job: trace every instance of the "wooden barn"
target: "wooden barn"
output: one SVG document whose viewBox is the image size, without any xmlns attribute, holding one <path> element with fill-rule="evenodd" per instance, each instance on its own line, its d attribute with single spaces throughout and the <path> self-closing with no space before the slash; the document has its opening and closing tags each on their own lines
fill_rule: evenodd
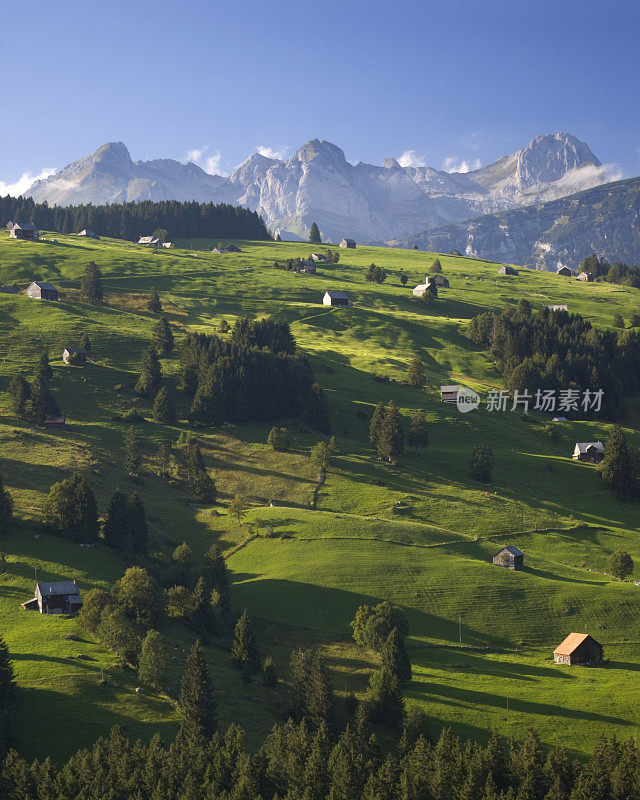
<svg viewBox="0 0 640 800">
<path fill-rule="evenodd" d="M 316 262 L 324 261 L 328 260 L 327 259 L 326 255 L 316 253 L 312 253 L 311 255 L 311 259 Z"/>
<path fill-rule="evenodd" d="M 436 299 L 438 296 L 438 285 L 434 279 L 426 275 L 425 283 L 416 286 L 413 290 L 413 295 L 417 297 L 423 297 L 427 293 L 431 293 Z M 447 288 L 448 286 L 448 280 L 447 282 Z"/>
<path fill-rule="evenodd" d="M 344 238 L 340 241 L 339 246 L 342 248 L 356 249 L 356 242 L 352 239 L 348 238 Z"/>
<path fill-rule="evenodd" d="M 328 306 L 343 307 L 352 307 L 353 304 L 346 293 L 341 291 L 331 291 L 327 290 L 323 298 L 323 304 Z"/>
<path fill-rule="evenodd" d="M 93 231 L 89 229 L 84 229 L 76 235 L 78 236 L 97 240 L 101 239 L 99 235 Z"/>
<path fill-rule="evenodd" d="M 449 255 L 458 256 L 462 256 L 462 254 L 459 250 L 455 249 L 452 249 L 449 253 Z"/>
<path fill-rule="evenodd" d="M 503 276 L 517 276 L 518 272 L 515 268 L 508 265 L 503 265 L 505 266 L 500 267 L 498 271 L 498 275 Z"/>
<path fill-rule="evenodd" d="M 16 222 L 10 222 L 7 226 L 10 231 L 10 238 L 25 240 L 37 240 L 39 237 L 39 231 L 34 224 L 28 223 L 21 224 Z"/>
<path fill-rule="evenodd" d="M 87 356 L 87 351 L 83 348 L 65 348 L 63 352 L 63 362 L 66 364 L 77 365 L 75 366 L 86 364 Z"/>
<path fill-rule="evenodd" d="M 580 272 L 577 277 L 577 281 L 578 280 L 586 282 L 593 282 L 595 278 L 593 274 L 589 272 Z"/>
<path fill-rule="evenodd" d="M 159 246 L 160 243 L 158 238 L 153 236 L 141 236 L 138 241 L 138 245 L 151 246 Z"/>
<path fill-rule="evenodd" d="M 596 464 L 601 462 L 604 457 L 604 446 L 602 442 L 598 441 L 594 442 L 576 442 L 572 458 L 579 461 Z"/>
<path fill-rule="evenodd" d="M 514 570 L 520 570 L 524 569 L 524 553 L 514 546 L 506 546 L 493 556 L 492 560 L 495 565 Z"/>
<path fill-rule="evenodd" d="M 460 389 L 460 385 L 445 385 L 441 387 L 441 402 L 450 402 L 455 403 L 457 402 L 458 394 Z"/>
<path fill-rule="evenodd" d="M 79 611 L 83 603 L 75 577 L 72 581 L 44 582 L 36 582 L 34 598 L 21 604 L 24 610 L 38 609 L 42 614 L 61 613 L 73 613 Z"/>
<path fill-rule="evenodd" d="M 27 288 L 26 295 L 32 298 L 53 301 L 58 301 L 59 299 L 58 291 L 51 283 L 35 281 Z"/>
<path fill-rule="evenodd" d="M 242 252 L 240 248 L 233 244 L 229 244 L 225 248 L 224 247 L 222 252 L 229 253 L 238 253 Z"/>
<path fill-rule="evenodd" d="M 563 266 L 559 266 L 556 271 L 556 275 L 568 277 L 572 277 L 573 273 L 571 269 L 569 267 Z"/>
<path fill-rule="evenodd" d="M 450 288 L 449 280 L 445 276 L 441 274 L 437 274 L 432 277 L 427 277 L 426 283 L 427 285 L 432 284 L 439 288 Z"/>
<path fill-rule="evenodd" d="M 45 429 L 50 430 L 65 430 L 66 426 L 66 420 L 64 416 L 49 416 L 44 418 L 44 425 Z"/>
<path fill-rule="evenodd" d="M 572 633 L 553 651 L 554 662 L 558 664 L 577 665 L 586 665 L 602 663 L 603 659 L 603 646 L 588 634 Z"/>
</svg>

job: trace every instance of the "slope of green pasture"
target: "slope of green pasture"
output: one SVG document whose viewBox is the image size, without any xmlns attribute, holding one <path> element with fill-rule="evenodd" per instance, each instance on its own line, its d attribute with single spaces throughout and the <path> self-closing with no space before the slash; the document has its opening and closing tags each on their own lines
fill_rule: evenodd
<svg viewBox="0 0 640 800">
<path fill-rule="evenodd" d="M 599 422 L 561 424 L 553 441 L 547 417 L 478 411 L 465 415 L 438 400 L 440 383 L 463 382 L 482 392 L 502 383 L 488 356 L 464 336 L 466 320 L 482 310 L 509 307 L 524 297 L 536 308 L 563 302 L 601 328 L 610 325 L 616 311 L 628 320 L 640 297 L 637 290 L 600 283 L 588 284 L 522 269 L 518 278 L 497 278 L 497 264 L 446 255 L 439 256 L 452 288 L 428 307 L 411 296 L 411 287 L 424 280 L 435 254 L 366 247 L 341 252 L 339 264 L 320 264 L 316 276 L 273 269 L 273 263 L 327 248 L 300 243 L 240 242 L 240 254 L 210 254 L 207 241 L 186 242 L 189 248 L 155 252 L 121 241 L 81 242 L 71 236 L 57 236 L 60 244 L 17 242 L 0 233 L 0 283 L 25 286 L 34 278 L 50 279 L 62 292 L 59 304 L 0 293 L 0 472 L 15 498 L 17 517 L 25 521 L 2 545 L 8 555 L 0 589 L 0 624 L 14 654 L 23 700 L 14 715 L 20 743 L 31 754 L 45 755 L 32 737 L 38 718 L 48 730 L 82 716 L 85 732 L 56 747 L 60 757 L 119 720 L 136 736 L 174 730 L 176 711 L 170 700 L 134 693 L 136 676 L 114 667 L 114 658 L 95 642 L 71 643 L 61 637 L 76 622 L 21 612 L 19 603 L 31 596 L 34 570 L 53 579 L 77 575 L 83 589 L 111 585 L 127 565 L 101 550 L 84 550 L 47 536 L 33 540 L 48 487 L 77 468 L 87 472 L 102 510 L 115 487 L 140 491 L 149 513 L 152 555 L 166 560 L 177 543 L 188 540 L 198 557 L 215 541 L 229 553 L 236 608 L 248 607 L 274 629 L 272 647 L 282 671 L 290 648 L 307 637 L 324 641 L 338 686 L 363 691 L 369 662 L 345 643 L 358 604 L 389 599 L 408 609 L 418 673 L 407 694 L 435 721 L 481 737 L 493 726 L 518 736 L 529 723 L 542 728 L 545 742 L 554 742 L 554 713 L 572 718 L 570 745 L 581 752 L 626 714 L 606 710 L 606 690 L 633 697 L 634 659 L 631 653 L 607 671 L 594 707 L 576 676 L 573 691 L 553 704 L 554 670 L 536 673 L 537 708 L 522 707 L 503 725 L 500 704 L 488 695 L 504 693 L 517 675 L 538 667 L 553 646 L 571 630 L 589 630 L 609 648 L 626 639 L 637 642 L 639 587 L 603 576 L 610 552 L 624 547 L 639 563 L 638 504 L 620 504 L 604 489 L 594 468 L 570 460 L 574 442 L 606 437 L 609 426 Z M 180 483 L 158 478 L 157 448 L 187 430 L 188 400 L 177 387 L 178 354 L 163 360 L 163 369 L 180 411 L 177 424 L 139 423 L 144 453 L 141 480 L 133 485 L 122 467 L 123 413 L 135 409 L 148 419 L 151 405 L 133 395 L 139 361 L 156 318 L 144 306 L 151 287 L 157 287 L 179 343 L 183 330 L 215 332 L 221 319 L 276 314 L 287 319 L 327 393 L 338 451 L 321 487 L 307 454 L 319 436 L 294 420 L 287 421 L 294 443 L 291 453 L 275 453 L 266 446 L 268 423 L 195 430 L 221 497 L 214 508 L 196 505 Z M 53 391 L 70 424 L 65 432 L 36 431 L 10 414 L 5 385 L 16 370 L 30 374 L 42 347 L 49 349 L 54 367 Z M 404 414 L 421 408 L 430 423 L 430 447 L 421 453 L 407 452 L 396 467 L 376 462 L 368 441 L 368 420 L 374 404 L 393 397 Z M 220 721 L 246 720 L 255 734 L 272 723 L 273 702 L 261 687 L 243 687 L 222 650 L 209 649 L 220 693 Z M 495 449 L 494 485 L 480 486 L 467 475 L 471 449 L 481 440 Z M 80 302 L 80 276 L 91 259 L 103 272 L 107 303 L 98 309 Z M 457 643 L 459 616 L 464 644 L 511 650 L 507 653 L 475 653 L 474 669 L 451 670 L 447 647 Z M 527 571 L 515 574 L 490 565 L 490 555 L 509 542 L 526 552 Z M 90 363 L 82 369 L 63 366 L 62 348 L 75 345 L 86 331 L 94 344 Z M 427 386 L 421 391 L 403 384 L 407 362 L 416 355 L 426 364 Z M 173 698 L 189 633 L 177 625 L 166 630 L 178 649 L 172 668 Z M 352 309 L 329 309 L 320 304 L 326 288 L 347 289 L 355 304 Z M 245 496 L 251 507 L 244 525 L 228 521 L 226 505 L 235 492 Z M 363 277 L 372 261 L 390 272 L 386 284 L 370 285 Z M 638 445 L 636 400 L 624 428 Z M 504 684 L 490 692 L 493 671 L 505 670 Z M 406 288 L 398 281 L 401 268 L 410 276 Z M 108 671 L 109 683 L 100 685 L 101 671 Z M 69 658 L 83 652 L 94 660 Z M 405 514 L 393 513 L 399 501 Z"/>
</svg>

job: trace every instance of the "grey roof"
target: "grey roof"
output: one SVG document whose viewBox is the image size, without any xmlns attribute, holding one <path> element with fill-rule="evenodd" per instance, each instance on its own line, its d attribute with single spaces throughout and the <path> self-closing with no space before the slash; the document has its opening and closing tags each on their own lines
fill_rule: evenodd
<svg viewBox="0 0 640 800">
<path fill-rule="evenodd" d="M 55 287 L 50 283 L 46 282 L 35 281 L 33 282 L 32 282 L 31 286 L 35 285 L 37 286 L 42 290 L 53 291 L 57 291 Z"/>
<path fill-rule="evenodd" d="M 341 240 L 341 241 L 349 243 L 354 243 L 355 245 L 355 240 L 346 237 Z"/>
<path fill-rule="evenodd" d="M 341 291 L 337 291 L 327 290 L 325 294 L 328 294 L 330 298 L 335 299 L 342 299 L 347 300 L 349 299 L 347 293 Z"/>
<path fill-rule="evenodd" d="M 599 452 L 604 452 L 604 447 L 603 443 L 599 441 L 593 442 L 577 442 L 576 447 L 580 453 L 585 453 L 589 447 L 593 447 Z"/>
<path fill-rule="evenodd" d="M 86 355 L 87 352 L 85 348 L 65 348 L 65 351 L 71 355 L 73 354 Z"/>
<path fill-rule="evenodd" d="M 35 224 L 29 223 L 20 224 L 22 223 L 13 222 L 13 229 L 23 230 L 28 231 L 36 231 L 37 227 Z"/>
<path fill-rule="evenodd" d="M 79 589 L 75 581 L 59 581 L 55 582 L 37 582 L 36 587 L 42 596 L 51 595 L 79 595 Z"/>
<path fill-rule="evenodd" d="M 496 556 L 506 551 L 510 553 L 511 555 L 516 556 L 524 556 L 524 553 L 514 546 L 505 546 L 499 551 L 495 554 Z"/>
</svg>

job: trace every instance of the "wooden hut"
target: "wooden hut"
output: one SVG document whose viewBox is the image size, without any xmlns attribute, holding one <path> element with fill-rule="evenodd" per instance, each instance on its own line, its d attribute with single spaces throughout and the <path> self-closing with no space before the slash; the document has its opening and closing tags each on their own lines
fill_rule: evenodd
<svg viewBox="0 0 640 800">
<path fill-rule="evenodd" d="M 58 291 L 51 283 L 35 281 L 27 288 L 26 295 L 34 299 L 37 299 L 53 301 L 59 301 L 59 296 Z"/>
<path fill-rule="evenodd" d="M 565 266 L 559 266 L 556 271 L 556 275 L 568 277 L 572 277 L 573 273 L 571 269 L 569 267 Z"/>
<path fill-rule="evenodd" d="M 508 265 L 503 265 L 505 266 L 500 267 L 498 271 L 498 275 L 503 276 L 517 276 L 518 272 L 515 268 Z"/>
<path fill-rule="evenodd" d="M 520 570 L 524 569 L 524 554 L 517 547 L 509 545 L 504 547 L 497 553 L 493 556 L 492 560 L 495 565 L 514 570 Z"/>
<path fill-rule="evenodd" d="M 77 236 L 98 240 L 101 239 L 99 235 L 90 229 L 84 229 L 78 233 Z"/>
<path fill-rule="evenodd" d="M 592 463 L 600 463 L 604 457 L 604 447 L 603 443 L 599 441 L 593 442 L 576 442 L 572 458 L 583 462 Z"/>
<path fill-rule="evenodd" d="M 578 274 L 577 279 L 578 280 L 585 282 L 593 282 L 595 278 L 594 279 L 594 275 L 590 272 L 587 272 L 583 271 Z"/>
<path fill-rule="evenodd" d="M 558 664 L 577 665 L 587 665 L 599 663 L 603 662 L 603 646 L 588 634 L 572 633 L 553 651 L 554 662 Z"/>
<path fill-rule="evenodd" d="M 44 421 L 44 425 L 45 429 L 50 430 L 65 430 L 66 426 L 66 420 L 64 416 L 59 415 L 57 416 L 51 416 L 45 417 Z"/>
<path fill-rule="evenodd" d="M 65 348 L 63 352 L 63 361 L 65 364 L 69 364 L 77 366 L 86 364 L 87 356 L 87 351 L 83 348 Z"/>
<path fill-rule="evenodd" d="M 72 613 L 80 610 L 83 603 L 75 577 L 72 581 L 42 582 L 36 582 L 34 598 L 21 604 L 24 610 L 38 609 L 42 614 L 61 613 Z"/>
<path fill-rule="evenodd" d="M 323 298 L 323 304 L 328 306 L 341 307 L 351 307 L 353 304 L 346 293 L 341 291 L 333 291 L 327 290 Z"/>
<path fill-rule="evenodd" d="M 37 240 L 39 237 L 39 231 L 34 224 L 28 223 L 21 224 L 16 222 L 10 222 L 7 226 L 10 231 L 10 238 L 25 240 Z"/>
<path fill-rule="evenodd" d="M 455 403 L 457 402 L 458 394 L 460 389 L 460 385 L 445 385 L 441 387 L 441 402 L 450 402 Z"/>
<path fill-rule="evenodd" d="M 356 249 L 356 242 L 352 239 L 348 238 L 344 238 L 340 241 L 339 246 L 342 248 Z"/>
</svg>

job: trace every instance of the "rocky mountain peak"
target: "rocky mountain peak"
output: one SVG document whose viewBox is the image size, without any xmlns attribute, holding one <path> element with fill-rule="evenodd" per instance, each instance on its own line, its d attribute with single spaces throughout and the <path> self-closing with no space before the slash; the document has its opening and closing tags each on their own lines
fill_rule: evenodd
<svg viewBox="0 0 640 800">
<path fill-rule="evenodd" d="M 289 161 L 293 161 L 306 162 L 318 159 L 323 161 L 332 162 L 338 165 L 343 165 L 347 163 L 344 153 L 338 146 L 325 140 L 317 139 L 311 139 L 296 151 Z"/>
<path fill-rule="evenodd" d="M 570 134 L 562 132 L 550 135 L 538 135 L 525 147 L 518 154 L 518 161 L 515 175 L 517 186 L 521 189 L 555 181 L 563 177 L 568 172 L 589 164 L 600 166 L 600 162 L 590 149 L 587 144 Z"/>
</svg>

